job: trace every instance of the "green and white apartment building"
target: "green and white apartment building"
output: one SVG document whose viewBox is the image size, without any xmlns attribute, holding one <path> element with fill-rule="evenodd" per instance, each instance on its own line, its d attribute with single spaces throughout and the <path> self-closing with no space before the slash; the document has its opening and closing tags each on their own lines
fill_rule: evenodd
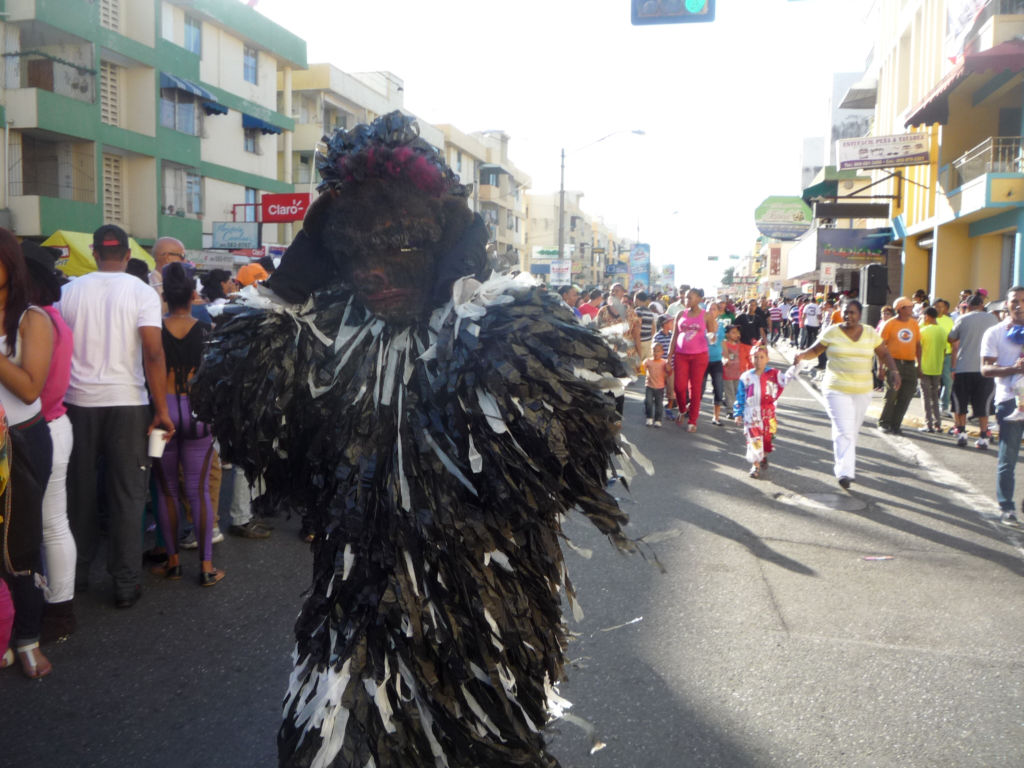
<svg viewBox="0 0 1024 768">
<path fill-rule="evenodd" d="M 117 223 L 145 246 L 161 236 L 176 236 L 191 250 L 207 245 L 215 221 L 231 221 L 235 213 L 252 218 L 261 193 L 293 192 L 291 168 L 279 169 L 279 151 L 286 166 L 291 162 L 292 119 L 290 92 L 292 70 L 306 68 L 306 42 L 236 0 L 0 0 L 3 40 L 2 96 L 4 177 L 0 182 L 0 222 L 25 239 L 44 239 L 57 230 L 90 232 L 102 223 Z M 276 225 L 266 225 L 263 241 L 282 242 Z M 279 74 L 284 89 L 278 96 Z"/>
</svg>

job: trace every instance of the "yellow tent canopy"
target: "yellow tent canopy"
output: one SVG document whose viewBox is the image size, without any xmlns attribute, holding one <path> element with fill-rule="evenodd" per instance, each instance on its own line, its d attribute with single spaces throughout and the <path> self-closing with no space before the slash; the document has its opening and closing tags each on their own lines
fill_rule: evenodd
<svg viewBox="0 0 1024 768">
<path fill-rule="evenodd" d="M 59 248 L 65 253 L 56 263 L 57 268 L 69 277 L 77 277 L 96 270 L 97 266 L 91 250 L 92 240 L 92 234 L 62 230 L 58 230 L 41 244 Z M 155 262 L 152 256 L 133 238 L 128 238 L 132 257 L 145 261 L 151 270 L 155 268 Z"/>
</svg>

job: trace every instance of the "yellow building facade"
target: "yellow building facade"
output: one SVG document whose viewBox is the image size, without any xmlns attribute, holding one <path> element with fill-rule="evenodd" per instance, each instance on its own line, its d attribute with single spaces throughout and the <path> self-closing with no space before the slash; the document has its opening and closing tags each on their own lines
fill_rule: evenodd
<svg viewBox="0 0 1024 768">
<path fill-rule="evenodd" d="M 931 151 L 929 164 L 872 172 L 881 192 L 892 196 L 891 216 L 894 235 L 889 262 L 890 289 L 904 296 L 921 287 L 932 297 L 955 298 L 963 288 L 985 288 L 991 296 L 1001 295 L 1010 286 L 1024 281 L 1024 166 L 1022 162 L 1022 105 L 1024 101 L 1024 40 L 1024 1 L 994 0 L 981 4 L 964 0 L 882 0 L 876 5 L 878 37 L 867 75 L 878 83 L 873 136 L 926 133 Z"/>
</svg>

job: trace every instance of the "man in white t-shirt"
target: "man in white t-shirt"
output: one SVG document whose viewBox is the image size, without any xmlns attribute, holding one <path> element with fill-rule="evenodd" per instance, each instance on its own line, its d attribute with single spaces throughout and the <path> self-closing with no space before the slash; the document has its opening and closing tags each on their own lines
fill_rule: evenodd
<svg viewBox="0 0 1024 768">
<path fill-rule="evenodd" d="M 999 447 L 997 463 L 997 500 L 1002 511 L 1001 523 L 1014 527 L 1021 527 L 1014 498 L 1015 468 L 1024 432 L 1024 420 L 1017 420 L 1017 406 L 1014 385 L 1024 372 L 1024 286 L 1014 286 L 1008 290 L 1006 305 L 1007 315 L 1005 320 L 990 328 L 983 334 L 981 346 L 981 374 L 995 379 L 996 418 L 999 426 Z"/>
<path fill-rule="evenodd" d="M 73 342 L 70 383 L 65 399 L 73 429 L 74 444 L 68 471 L 69 516 L 78 551 L 76 590 L 87 589 L 90 568 L 98 543 L 97 482 L 101 458 L 106 507 L 110 515 L 108 569 L 113 579 L 116 607 L 131 608 L 141 595 L 141 520 L 148 493 L 149 463 L 146 435 L 156 426 L 174 434 L 165 397 L 167 373 L 161 338 L 161 305 L 157 291 L 124 271 L 131 254 L 126 233 L 115 225 L 103 225 L 93 233 L 93 251 L 98 269 L 65 285 L 58 309 L 72 330 Z M 147 382 L 153 401 L 152 409 L 146 387 Z"/>
<path fill-rule="evenodd" d="M 815 345 L 821 322 L 820 308 L 812 297 L 801 307 L 800 316 L 801 334 L 800 347 L 805 350 Z"/>
</svg>

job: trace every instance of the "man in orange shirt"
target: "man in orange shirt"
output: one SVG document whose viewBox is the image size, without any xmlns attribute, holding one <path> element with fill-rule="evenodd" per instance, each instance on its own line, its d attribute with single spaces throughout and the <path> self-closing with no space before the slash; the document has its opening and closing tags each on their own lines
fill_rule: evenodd
<svg viewBox="0 0 1024 768">
<path fill-rule="evenodd" d="M 908 407 L 916 391 L 922 350 L 918 323 L 912 316 L 913 303 L 908 297 L 900 297 L 894 301 L 893 307 L 897 314 L 883 325 L 880 334 L 892 356 L 900 376 L 900 386 L 894 389 L 887 379 L 884 407 L 878 422 L 879 429 L 887 433 L 900 434 L 902 422 Z M 879 378 L 885 377 L 883 371 L 879 370 Z"/>
</svg>

